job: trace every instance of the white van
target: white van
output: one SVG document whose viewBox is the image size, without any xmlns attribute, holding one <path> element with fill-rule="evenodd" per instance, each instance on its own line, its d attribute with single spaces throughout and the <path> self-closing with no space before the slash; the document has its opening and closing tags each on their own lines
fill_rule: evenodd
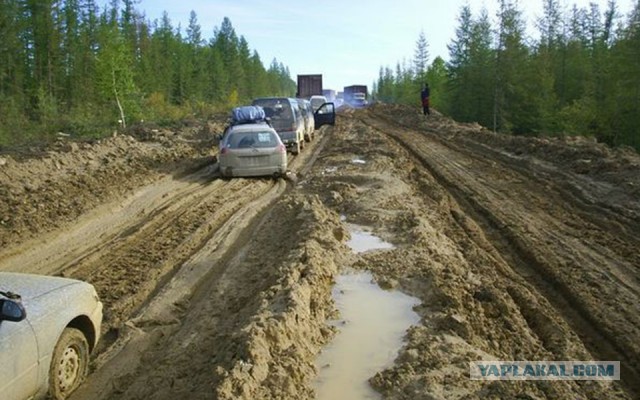
<svg viewBox="0 0 640 400">
<path fill-rule="evenodd" d="M 264 109 L 266 116 L 284 144 L 294 154 L 298 154 L 304 146 L 304 138 L 306 129 L 304 119 L 296 99 L 281 97 L 275 97 L 271 98 L 260 98 L 253 100 L 252 105 L 261 107 Z"/>
</svg>

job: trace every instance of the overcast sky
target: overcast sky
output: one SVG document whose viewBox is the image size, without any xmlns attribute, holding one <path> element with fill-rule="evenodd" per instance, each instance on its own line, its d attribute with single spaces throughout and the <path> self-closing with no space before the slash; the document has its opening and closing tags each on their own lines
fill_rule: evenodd
<svg viewBox="0 0 640 400">
<path fill-rule="evenodd" d="M 370 84 L 377 79 L 380 66 L 395 67 L 396 62 L 413 58 L 416 41 L 421 31 L 425 33 L 429 46 L 430 62 L 438 55 L 448 60 L 447 46 L 454 36 L 461 7 L 468 3 L 475 16 L 485 7 L 493 21 L 498 0 L 323 0 L 319 1 L 257 0 L 141 0 L 137 6 L 151 20 L 160 19 L 163 11 L 167 11 L 174 27 L 180 24 L 184 33 L 191 9 L 196 12 L 205 39 L 212 38 L 214 27 L 219 27 L 224 17 L 229 17 L 238 35 L 244 35 L 252 49 L 257 50 L 264 64 L 268 66 L 274 57 L 289 67 L 293 80 L 299 74 L 322 73 L 325 88 L 339 89 L 350 84 Z M 534 22 L 542 13 L 543 0 L 527 0 L 518 2 L 525 13 L 529 30 L 534 34 Z M 567 8 L 574 4 L 584 8 L 591 2 L 598 4 L 603 12 L 607 7 L 607 0 L 559 0 Z M 626 16 L 630 11 L 635 0 L 617 0 L 619 13 Z"/>
</svg>

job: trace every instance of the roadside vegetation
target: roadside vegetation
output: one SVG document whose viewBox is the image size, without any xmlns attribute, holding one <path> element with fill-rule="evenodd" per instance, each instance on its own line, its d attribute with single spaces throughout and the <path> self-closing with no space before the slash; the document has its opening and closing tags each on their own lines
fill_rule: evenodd
<svg viewBox="0 0 640 400">
<path fill-rule="evenodd" d="M 108 7 L 100 8 L 95 0 L 7 0 L 0 3 L 0 147 L 45 140 L 59 134 L 93 137 L 111 134 L 114 130 L 143 121 L 166 124 L 192 117 L 204 117 L 259 96 L 270 95 L 292 95 L 295 91 L 295 83 L 290 77 L 288 68 L 274 59 L 266 69 L 256 50 L 251 50 L 245 38 L 237 35 L 229 19 L 225 18 L 209 40 L 205 38 L 194 11 L 186 28 L 174 27 L 166 12 L 160 20 L 150 21 L 135 6 L 136 0 L 112 1 Z"/>
<path fill-rule="evenodd" d="M 410 62 L 397 63 L 395 70 L 382 66 L 373 93 L 380 101 L 418 105 L 420 88 L 424 81 L 430 82 L 432 107 L 462 122 L 477 122 L 494 131 L 523 135 L 576 135 L 591 136 L 610 145 L 630 145 L 640 150 L 640 26 L 640 2 L 636 1 L 629 15 L 622 15 L 613 0 L 603 12 L 594 2 L 587 8 L 562 8 L 560 0 L 544 0 L 544 12 L 537 22 L 538 39 L 529 39 L 522 12 L 514 0 L 500 0 L 494 26 L 485 9 L 475 16 L 468 5 L 461 7 L 455 36 L 449 46 L 449 62 L 437 57 L 429 64 L 428 42 L 423 33 L 418 39 L 415 54 Z"/>
</svg>

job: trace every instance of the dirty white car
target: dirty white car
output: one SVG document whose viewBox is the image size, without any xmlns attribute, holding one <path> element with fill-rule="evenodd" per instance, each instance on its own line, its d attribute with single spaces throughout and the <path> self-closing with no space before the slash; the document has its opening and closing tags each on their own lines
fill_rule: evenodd
<svg viewBox="0 0 640 400">
<path fill-rule="evenodd" d="M 278 177 L 285 176 L 287 169 L 287 157 L 286 148 L 276 131 L 264 121 L 255 123 L 243 124 L 230 127 L 220 143 L 218 157 L 221 176 L 225 178 L 238 177 L 269 176 Z"/>
<path fill-rule="evenodd" d="M 90 353 L 95 347 L 99 339 L 103 307 L 93 286 L 81 281 L 63 278 L 25 274 L 0 272 L 0 398 L 7 400 L 19 400 L 44 397 L 48 395 L 55 399 L 66 399 L 84 379 L 88 371 Z"/>
</svg>

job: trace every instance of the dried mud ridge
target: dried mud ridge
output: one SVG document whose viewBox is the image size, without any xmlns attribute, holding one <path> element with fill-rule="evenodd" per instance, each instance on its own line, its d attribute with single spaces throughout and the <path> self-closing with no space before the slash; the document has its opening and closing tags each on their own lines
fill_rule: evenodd
<svg viewBox="0 0 640 400">
<path fill-rule="evenodd" d="M 105 337 L 89 378 L 73 399 L 150 398 L 293 399 L 312 398 L 316 355 L 335 333 L 325 321 L 336 314 L 330 294 L 334 277 L 345 267 L 369 269 L 382 287 L 399 289 L 420 299 L 420 324 L 410 328 L 394 365 L 370 378 L 371 385 L 389 399 L 496 398 L 564 399 L 587 398 L 631 399 L 640 396 L 640 277 L 640 157 L 630 149 L 611 149 L 585 139 L 530 139 L 496 135 L 472 124 L 458 124 L 435 114 L 425 120 L 416 110 L 397 106 L 378 106 L 365 110 L 343 110 L 335 128 L 327 129 L 291 163 L 297 180 L 217 180 L 210 137 L 221 124 L 211 120 L 204 127 L 177 132 L 138 132 L 137 138 L 120 137 L 93 144 L 65 144 L 39 158 L 24 159 L 0 155 L 0 195 L 9 199 L 0 206 L 0 269 L 65 275 L 93 282 L 106 305 Z M 484 359 L 515 360 L 621 360 L 622 380 L 616 383 L 582 382 L 482 382 L 469 380 L 469 361 Z M 396 249 L 355 255 L 345 245 L 349 234 L 340 215 L 349 222 L 369 226 Z"/>
</svg>

